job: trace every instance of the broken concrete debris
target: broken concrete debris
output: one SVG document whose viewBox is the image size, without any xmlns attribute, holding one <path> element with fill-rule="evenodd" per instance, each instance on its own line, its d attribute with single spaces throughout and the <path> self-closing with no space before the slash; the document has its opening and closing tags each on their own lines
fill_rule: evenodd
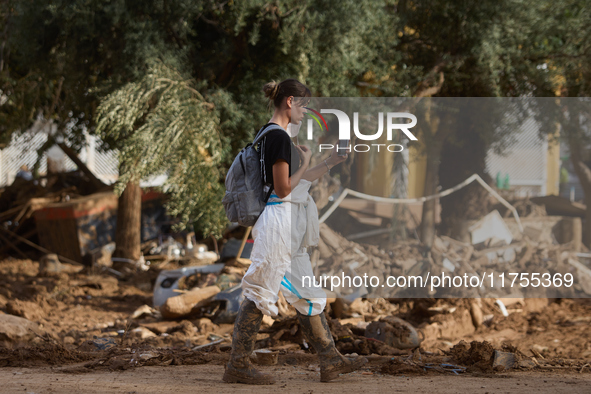
<svg viewBox="0 0 591 394">
<path fill-rule="evenodd" d="M 471 244 L 476 245 L 486 242 L 490 246 L 498 245 L 501 241 L 507 245 L 511 244 L 512 238 L 511 232 L 505 223 L 503 219 L 497 210 L 494 210 L 469 228 L 471 235 Z"/>
<path fill-rule="evenodd" d="M 445 274 L 483 278 L 488 278 L 487 286 L 453 287 L 438 287 L 429 295 L 435 297 L 485 297 L 504 298 L 517 289 L 523 292 L 521 296 L 541 298 L 549 297 L 572 296 L 576 294 L 591 294 L 586 283 L 587 273 L 577 265 L 581 257 L 571 250 L 572 243 L 563 244 L 543 242 L 536 243 L 523 235 L 517 240 L 498 220 L 503 220 L 498 213 L 491 216 L 498 225 L 497 233 L 486 227 L 474 227 L 479 233 L 475 244 L 461 242 L 445 236 L 436 237 L 432 249 L 427 249 L 418 241 L 413 240 L 401 241 L 387 247 L 355 243 L 340 235 L 325 224 L 320 225 L 319 253 L 312 253 L 312 262 L 317 277 L 324 275 L 330 277 L 343 274 L 351 277 L 363 274 L 380 278 L 406 276 L 421 277 L 427 281 L 427 275 L 441 277 Z M 358 288 L 342 286 L 330 288 L 342 298 L 350 296 L 362 297 L 367 294 L 372 297 L 426 297 L 425 293 L 418 288 L 388 287 Z M 513 286 L 509 278 L 513 279 L 516 273 L 536 273 L 540 278 L 544 275 L 572 275 L 573 286 L 554 287 L 552 283 L 542 286 Z"/>
</svg>

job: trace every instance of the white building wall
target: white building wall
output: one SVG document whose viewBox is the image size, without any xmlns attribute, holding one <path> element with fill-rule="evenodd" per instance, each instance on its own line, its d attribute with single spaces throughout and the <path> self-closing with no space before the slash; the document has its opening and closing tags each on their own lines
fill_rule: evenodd
<svg viewBox="0 0 591 394">
<path fill-rule="evenodd" d="M 547 138 L 541 138 L 538 133 L 539 127 L 534 119 L 530 118 L 521 125 L 520 132 L 515 134 L 515 142 L 508 147 L 501 156 L 490 150 L 486 159 L 486 167 L 489 174 L 494 180 L 499 172 L 503 180 L 508 173 L 511 188 L 514 192 L 516 197 L 535 196 L 546 195 L 547 165 L 547 155 L 548 145 Z"/>
</svg>

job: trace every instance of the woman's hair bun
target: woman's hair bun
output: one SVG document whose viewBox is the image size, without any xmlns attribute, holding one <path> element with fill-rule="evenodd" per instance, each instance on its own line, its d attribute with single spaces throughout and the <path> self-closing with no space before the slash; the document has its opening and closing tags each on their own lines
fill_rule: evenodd
<svg viewBox="0 0 591 394">
<path fill-rule="evenodd" d="M 295 79 L 286 79 L 278 83 L 274 81 L 267 83 L 263 86 L 263 91 L 265 95 L 269 100 L 269 106 L 273 103 L 275 107 L 279 107 L 285 98 L 292 96 L 296 98 L 311 97 L 311 91 L 303 84 Z"/>
<path fill-rule="evenodd" d="M 265 97 L 269 98 L 269 100 L 273 101 L 277 96 L 279 89 L 279 84 L 274 81 L 267 83 L 263 86 L 263 91 L 265 95 Z"/>
</svg>

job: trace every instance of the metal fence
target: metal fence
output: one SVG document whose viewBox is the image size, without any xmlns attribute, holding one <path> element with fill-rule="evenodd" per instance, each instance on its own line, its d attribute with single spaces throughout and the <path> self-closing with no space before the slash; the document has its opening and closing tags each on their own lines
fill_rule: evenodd
<svg viewBox="0 0 591 394">
<path fill-rule="evenodd" d="M 33 168 L 38 159 L 38 150 L 47 142 L 49 133 L 55 132 L 55 125 L 41 125 L 37 124 L 28 131 L 18 136 L 14 136 L 6 148 L 0 150 L 0 187 L 11 185 L 23 165 L 26 165 L 29 169 Z M 79 154 L 80 158 L 97 177 L 107 184 L 113 184 L 118 179 L 118 163 L 116 150 L 104 152 L 98 149 L 100 142 L 98 137 L 86 134 L 86 144 Z M 51 150 L 43 154 L 39 163 L 39 174 L 44 176 L 47 172 L 47 162 L 48 154 L 52 156 L 57 155 L 62 170 L 69 171 L 76 170 L 77 166 L 55 145 Z"/>
</svg>

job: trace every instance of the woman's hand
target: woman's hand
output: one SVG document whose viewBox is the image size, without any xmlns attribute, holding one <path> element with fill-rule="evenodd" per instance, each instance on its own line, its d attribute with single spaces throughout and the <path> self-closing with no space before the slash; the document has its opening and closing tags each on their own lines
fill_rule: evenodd
<svg viewBox="0 0 591 394">
<path fill-rule="evenodd" d="M 306 146 L 302 145 L 296 145 L 296 148 L 300 157 L 302 161 L 302 165 L 307 167 L 309 165 L 312 154 L 311 150 Z"/>
<path fill-rule="evenodd" d="M 337 143 L 332 149 L 330 157 L 326 160 L 328 164 L 332 167 L 333 167 L 343 162 L 348 158 L 348 154 L 343 155 L 345 156 L 340 156 L 339 157 L 337 149 L 338 145 Z M 340 151 L 343 152 L 342 148 Z M 348 153 L 348 148 L 347 151 Z"/>
</svg>

